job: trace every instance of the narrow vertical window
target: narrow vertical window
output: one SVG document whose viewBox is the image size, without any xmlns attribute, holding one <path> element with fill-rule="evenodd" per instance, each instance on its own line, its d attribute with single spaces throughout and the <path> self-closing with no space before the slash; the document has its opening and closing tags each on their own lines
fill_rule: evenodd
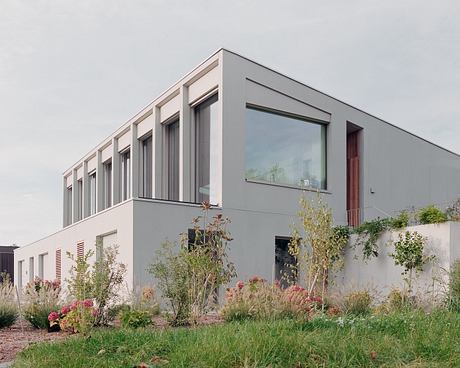
<svg viewBox="0 0 460 368">
<path fill-rule="evenodd" d="M 130 149 L 125 151 L 121 153 L 121 158 L 120 162 L 121 166 L 120 174 L 121 186 L 120 184 L 121 196 L 121 200 L 127 200 L 130 196 L 130 190 L 131 192 L 130 184 L 131 186 L 130 180 L 131 182 L 130 173 Z"/>
<path fill-rule="evenodd" d="M 96 213 L 96 173 L 95 171 L 91 173 L 90 172 L 89 177 L 88 193 L 89 203 L 89 214 L 90 216 Z"/>
<path fill-rule="evenodd" d="M 218 153 L 217 119 L 217 106 L 218 96 L 214 95 L 199 105 L 195 107 L 195 197 L 195 201 L 200 203 L 204 201 L 213 203 L 216 202 L 214 193 L 216 190 L 217 175 L 219 175 L 214 159 L 218 157 Z"/>
<path fill-rule="evenodd" d="M 72 186 L 70 186 L 66 188 L 66 196 L 65 200 L 66 204 L 65 225 L 67 226 L 71 224 L 72 222 L 72 215 L 73 211 L 72 200 Z"/>
<path fill-rule="evenodd" d="M 82 179 L 81 179 L 77 181 L 77 189 L 76 196 L 77 194 L 76 203 L 76 221 L 78 221 L 82 219 L 83 209 L 83 183 Z"/>
<path fill-rule="evenodd" d="M 103 165 L 103 208 L 105 209 L 111 207 L 112 203 L 112 164 L 111 160 L 106 162 Z"/>
<path fill-rule="evenodd" d="M 29 282 L 33 282 L 34 280 L 35 273 L 34 268 L 34 257 L 30 257 L 29 260 Z"/>
<path fill-rule="evenodd" d="M 21 289 L 22 289 L 23 283 L 23 261 L 21 260 L 22 261 L 18 261 L 18 268 L 17 272 L 18 282 L 18 288 Z"/>
<path fill-rule="evenodd" d="M 179 133 L 179 121 L 174 121 L 176 122 L 171 123 L 166 126 L 167 164 L 167 186 L 168 192 L 167 199 L 172 200 L 179 201 Z"/>
<path fill-rule="evenodd" d="M 150 136 L 142 140 L 140 146 L 140 176 L 141 174 L 140 183 L 140 196 L 148 198 L 152 198 L 152 136 Z"/>
<path fill-rule="evenodd" d="M 44 280 L 44 272 L 46 265 L 47 253 L 43 254 L 40 254 L 38 260 L 38 277 L 43 280 Z"/>
</svg>

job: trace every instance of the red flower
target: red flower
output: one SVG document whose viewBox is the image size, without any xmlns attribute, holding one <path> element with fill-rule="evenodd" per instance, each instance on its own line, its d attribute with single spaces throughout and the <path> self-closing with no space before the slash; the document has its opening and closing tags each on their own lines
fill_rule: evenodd
<svg viewBox="0 0 460 368">
<path fill-rule="evenodd" d="M 83 306 L 87 308 L 89 308 L 93 307 L 93 301 L 91 299 L 87 299 L 83 301 Z"/>
<path fill-rule="evenodd" d="M 243 281 L 239 281 L 236 283 L 236 287 L 240 290 L 244 287 L 244 283 Z"/>
<path fill-rule="evenodd" d="M 65 315 L 69 313 L 71 310 L 72 309 L 68 306 L 64 306 L 63 308 L 62 306 L 61 313 L 61 314 Z"/>
<path fill-rule="evenodd" d="M 48 317 L 48 320 L 51 322 L 55 321 L 59 319 L 59 314 L 56 312 L 54 311 L 50 313 Z"/>
</svg>

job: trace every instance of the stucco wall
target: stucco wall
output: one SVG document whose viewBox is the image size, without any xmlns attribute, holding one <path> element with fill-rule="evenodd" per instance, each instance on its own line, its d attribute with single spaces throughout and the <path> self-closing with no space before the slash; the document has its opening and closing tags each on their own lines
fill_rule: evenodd
<svg viewBox="0 0 460 368">
<path fill-rule="evenodd" d="M 394 265 L 394 260 L 390 255 L 394 250 L 393 242 L 397 240 L 400 232 L 395 231 L 384 233 L 377 243 L 379 255 L 366 261 L 362 260 L 362 248 L 358 247 L 354 248 L 350 246 L 356 241 L 356 236 L 351 237 L 350 245 L 346 249 L 344 267 L 336 276 L 332 287 L 335 291 L 345 292 L 355 289 L 367 288 L 377 292 L 384 296 L 394 287 L 403 288 L 404 284 L 403 267 Z M 425 266 L 422 272 L 418 273 L 414 286 L 414 292 L 423 293 L 431 292 L 440 293 L 445 285 L 451 264 L 460 257 L 458 250 L 460 246 L 460 223 L 450 222 L 441 224 L 422 225 L 409 227 L 403 231 L 417 232 L 426 238 L 425 250 L 427 255 L 433 255 L 437 258 Z"/>
<path fill-rule="evenodd" d="M 23 278 L 23 287 L 29 280 L 29 257 L 34 257 L 34 266 L 35 276 L 38 276 L 38 256 L 44 253 L 48 253 L 48 263 L 45 268 L 44 278 L 54 280 L 55 278 L 56 262 L 55 253 L 57 249 L 61 249 L 62 269 L 62 282 L 67 277 L 72 262 L 67 257 L 66 252 L 70 252 L 75 255 L 77 251 L 77 243 L 84 242 L 84 246 L 85 252 L 90 249 L 95 250 L 96 237 L 116 231 L 120 255 L 118 258 L 128 265 L 128 273 L 126 279 L 126 283 L 132 283 L 133 265 L 132 249 L 133 243 L 133 214 L 133 205 L 132 201 L 127 201 L 108 209 L 70 226 L 58 232 L 29 245 L 16 249 L 14 253 L 15 263 L 15 282 L 18 283 L 18 262 L 24 259 Z"/>
</svg>

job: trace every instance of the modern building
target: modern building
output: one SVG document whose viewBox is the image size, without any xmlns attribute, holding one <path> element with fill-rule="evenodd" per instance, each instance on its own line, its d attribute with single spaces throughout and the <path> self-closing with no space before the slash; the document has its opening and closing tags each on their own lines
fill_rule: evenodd
<svg viewBox="0 0 460 368">
<path fill-rule="evenodd" d="M 166 239 L 173 240 L 188 230 L 192 218 L 200 214 L 200 202 L 209 201 L 212 205 L 211 213 L 222 213 L 232 220 L 230 230 L 234 239 L 231 245 L 231 256 L 240 279 L 256 274 L 268 279 L 276 277 L 286 258 L 286 246 L 302 192 L 312 195 L 320 191 L 333 210 L 336 223 L 354 226 L 364 220 L 392 215 L 403 209 L 431 204 L 447 204 L 460 196 L 460 159 L 458 155 L 271 69 L 225 49 L 220 49 L 176 83 L 67 169 L 63 174 L 63 228 L 54 234 L 15 250 L 16 284 L 23 285 L 35 276 L 47 279 L 64 279 L 69 267 L 66 251 L 79 254 L 94 247 L 97 238 L 105 244 L 119 244 L 120 259 L 128 265 L 128 285 L 135 286 L 152 281 L 146 270 L 160 244 Z"/>
</svg>

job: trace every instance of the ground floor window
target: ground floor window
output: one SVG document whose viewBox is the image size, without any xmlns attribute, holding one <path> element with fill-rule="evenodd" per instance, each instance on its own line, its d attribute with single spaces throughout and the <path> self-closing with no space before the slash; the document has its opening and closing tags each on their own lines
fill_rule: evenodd
<svg viewBox="0 0 460 368">
<path fill-rule="evenodd" d="M 275 237 L 275 280 L 278 280 L 280 283 L 282 288 L 287 288 L 291 283 L 295 283 L 297 280 L 296 258 L 289 253 L 289 245 L 292 239 L 288 237 Z"/>
</svg>

